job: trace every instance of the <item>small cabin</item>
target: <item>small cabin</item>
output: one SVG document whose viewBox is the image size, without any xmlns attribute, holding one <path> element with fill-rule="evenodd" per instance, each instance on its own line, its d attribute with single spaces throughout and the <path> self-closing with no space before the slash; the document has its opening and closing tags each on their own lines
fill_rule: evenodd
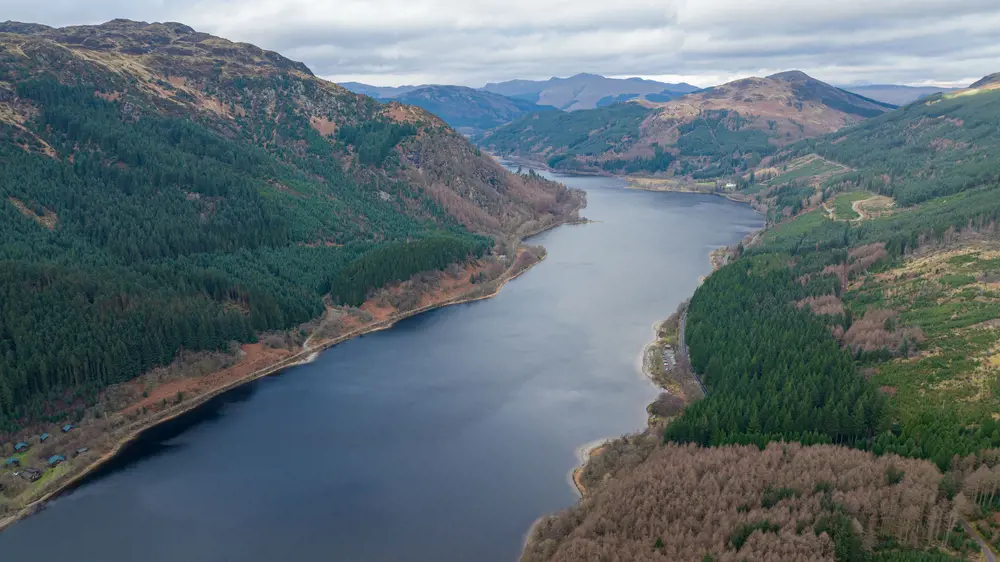
<svg viewBox="0 0 1000 562">
<path fill-rule="evenodd" d="M 20 464 L 20 459 L 15 457 L 11 457 L 6 460 L 3 467 L 8 468 L 21 465 Z"/>
<path fill-rule="evenodd" d="M 48 433 L 43 433 L 42 435 L 41 433 L 40 440 L 41 442 L 45 442 L 50 436 L 50 434 Z"/>
<path fill-rule="evenodd" d="M 15 451 L 20 452 L 25 451 L 29 448 L 29 444 L 25 442 L 20 442 L 15 445 Z"/>
<path fill-rule="evenodd" d="M 89 447 L 83 447 L 79 448 L 75 451 L 73 456 L 75 457 L 86 453 L 89 451 Z"/>
<path fill-rule="evenodd" d="M 20 472 L 20 476 L 26 480 L 30 482 L 34 482 L 41 478 L 42 474 L 39 470 L 32 468 L 26 468 Z"/>
<path fill-rule="evenodd" d="M 62 432 L 65 433 L 66 433 L 72 430 L 75 427 L 71 424 L 67 424 L 62 427 Z"/>
<path fill-rule="evenodd" d="M 65 461 L 65 457 L 61 455 L 52 455 L 48 460 L 48 466 L 55 466 Z"/>
</svg>

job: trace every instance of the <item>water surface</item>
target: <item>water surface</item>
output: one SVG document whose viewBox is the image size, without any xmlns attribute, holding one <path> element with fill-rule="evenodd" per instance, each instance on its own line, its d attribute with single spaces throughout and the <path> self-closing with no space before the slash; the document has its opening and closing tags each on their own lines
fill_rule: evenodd
<svg viewBox="0 0 1000 562">
<path fill-rule="evenodd" d="M 711 271 L 707 255 L 714 247 L 734 243 L 762 222 L 749 208 L 712 196 L 632 191 L 607 178 L 559 178 L 588 192 L 586 215 L 598 223 L 561 227 L 530 240 L 549 249 L 548 259 L 505 287 L 497 298 L 438 310 L 399 323 L 395 328 L 349 341 L 322 354 L 315 362 L 245 386 L 172 423 L 150 432 L 96 478 L 52 503 L 47 510 L 0 533 L 0 560 L 48 561 L 97 560 L 108 562 L 321 560 L 351 562 L 510 562 L 517 559 L 526 530 L 537 517 L 573 504 L 577 498 L 567 479 L 580 444 L 633 431 L 645 425 L 645 406 L 658 392 L 639 372 L 639 356 L 655 322 L 664 318 L 695 290 L 700 277 Z"/>
</svg>

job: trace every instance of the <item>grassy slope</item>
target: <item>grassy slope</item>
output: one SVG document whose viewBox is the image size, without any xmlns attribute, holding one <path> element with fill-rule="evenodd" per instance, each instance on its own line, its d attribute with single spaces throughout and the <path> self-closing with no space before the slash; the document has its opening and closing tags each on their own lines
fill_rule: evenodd
<svg viewBox="0 0 1000 562">
<path fill-rule="evenodd" d="M 850 192 L 837 196 L 834 200 L 833 207 L 836 218 L 840 220 L 855 220 L 861 216 L 853 209 L 853 204 L 858 201 L 862 201 L 871 197 L 871 194 L 866 192 Z"/>
</svg>

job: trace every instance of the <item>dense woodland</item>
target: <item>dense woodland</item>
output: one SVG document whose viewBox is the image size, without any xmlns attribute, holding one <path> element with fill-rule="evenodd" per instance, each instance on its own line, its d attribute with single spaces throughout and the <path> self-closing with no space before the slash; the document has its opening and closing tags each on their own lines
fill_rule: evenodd
<svg viewBox="0 0 1000 562">
<path fill-rule="evenodd" d="M 63 40 L 60 29 L 49 31 L 21 46 L 20 51 L 46 53 L 32 58 L 0 45 L 0 80 L 16 89 L 0 90 L 0 218 L 0 432 L 14 432 L 29 423 L 78 419 L 104 388 L 171 361 L 182 351 L 229 349 L 231 342 L 252 342 L 260 332 L 291 329 L 322 314 L 325 296 L 334 304 L 358 305 L 378 287 L 487 253 L 495 241 L 470 229 L 500 236 L 531 220 L 544 223 L 576 203 L 565 188 L 542 179 L 508 175 L 440 122 L 391 119 L 378 103 L 313 79 L 303 66 L 244 44 L 229 63 L 217 59 L 206 69 L 192 53 L 197 40 L 224 41 L 186 29 L 122 21 L 84 30 L 99 35 L 115 27 L 112 64 L 176 39 L 189 58 L 157 54 L 127 63 L 185 76 L 176 81 L 112 72 L 49 42 Z M 464 200 L 443 183 L 420 185 L 405 169 L 421 158 L 426 179 L 445 172 L 463 183 Z M 452 171 L 439 161 L 455 161 L 455 150 L 463 153 L 464 168 Z M 247 69 L 241 56 L 265 58 Z M 150 42 L 145 51 L 127 46 L 129 41 Z M 210 98 L 216 110 L 203 111 Z"/>
<path fill-rule="evenodd" d="M 986 90 L 970 95 L 938 94 L 899 109 L 865 121 L 840 133 L 806 141 L 793 147 L 785 157 L 813 153 L 858 169 L 855 173 L 831 178 L 830 185 L 846 182 L 852 185 L 893 197 L 900 205 L 907 206 L 939 197 L 958 193 L 1000 181 L 1000 170 L 995 157 L 1000 139 L 997 131 L 1000 126 L 1000 90 Z"/>
<path fill-rule="evenodd" d="M 672 444 L 659 448 L 637 467 L 622 471 L 575 507 L 537 522 L 521 562 L 599 560 L 629 562 L 664 561 L 676 562 L 803 561 L 878 561 L 921 562 L 958 560 L 935 551 L 940 546 L 964 545 L 964 540 L 953 529 L 957 515 L 952 501 L 940 490 L 942 475 L 931 463 L 888 456 L 878 457 L 845 447 L 773 444 L 763 449 L 753 446 L 726 446 L 710 448 Z"/>
<path fill-rule="evenodd" d="M 796 283 L 784 262 L 763 257 L 741 260 L 711 276 L 689 305 L 687 337 L 691 362 L 710 391 L 708 397 L 688 407 L 681 418 L 668 425 L 667 440 L 714 445 L 730 443 L 756 443 L 762 445 L 771 440 L 799 441 L 805 443 L 863 443 L 877 432 L 882 421 L 883 401 L 873 386 L 857 375 L 854 360 L 831 336 L 826 325 L 807 309 L 795 308 L 795 301 L 830 290 L 835 278 L 817 278 L 806 286 Z"/>
<path fill-rule="evenodd" d="M 856 224 L 827 220 L 816 210 L 766 232 L 762 244 L 745 250 L 744 257 L 715 274 L 699 289 L 691 303 L 688 332 L 692 364 L 705 378 L 712 395 L 690 408 L 667 432 L 667 439 L 713 444 L 728 442 L 764 442 L 775 439 L 841 443 L 932 460 L 945 470 L 955 455 L 965 456 L 984 448 L 1000 446 L 1000 423 L 989 417 L 970 429 L 946 414 L 901 422 L 886 413 L 872 385 L 857 375 L 859 366 L 898 350 L 844 349 L 835 334 L 847 334 L 860 319 L 844 313 L 819 317 L 793 305 L 799 300 L 826 295 L 842 296 L 847 281 L 869 269 L 897 263 L 915 250 L 960 230 L 994 233 L 1000 211 L 999 166 L 974 155 L 1000 141 L 1000 93 L 986 93 L 914 104 L 817 141 L 805 141 L 791 152 L 823 147 L 820 153 L 835 161 L 860 167 L 850 178 L 873 178 L 891 170 L 894 179 L 884 186 L 887 194 L 905 198 L 927 197 L 922 176 L 937 176 L 940 162 L 959 159 L 952 151 L 963 145 L 965 159 L 949 167 L 948 172 L 961 172 L 962 181 L 944 189 L 953 194 L 880 218 Z M 934 143 L 944 146 L 943 153 L 921 148 Z M 954 134 L 939 138 L 943 126 Z M 978 139 L 975 146 L 960 139 Z M 896 142 L 898 150 L 885 149 Z"/>
<path fill-rule="evenodd" d="M 590 159 L 610 151 L 624 153 L 639 135 L 640 124 L 653 112 L 649 109 L 634 103 L 620 103 L 600 108 L 570 112 L 553 112 L 530 114 L 502 127 L 489 132 L 477 141 L 502 155 L 530 156 L 546 147 L 554 147 L 546 163 L 551 168 L 568 170 L 579 169 L 585 163 L 577 158 Z M 625 167 L 629 162 L 623 161 L 620 166 Z"/>
<path fill-rule="evenodd" d="M 327 187 L 340 195 L 337 205 L 363 212 L 378 231 L 361 237 L 358 219 L 332 223 L 313 210 L 268 202 L 284 194 L 269 187 L 268 179 L 297 187 L 307 182 L 300 171 L 247 143 L 226 139 L 191 121 L 149 114 L 131 123 L 122 121 L 122 105 L 93 96 L 93 88 L 64 86 L 50 79 L 20 83 L 18 94 L 42 107 L 35 126 L 47 132 L 46 142 L 64 158 L 52 158 L 16 147 L 17 131 L 7 128 L 8 141 L 0 147 L 5 164 L 1 171 L 5 195 L 58 217 L 51 232 L 10 204 L 3 205 L 2 290 L 7 297 L 0 301 L 0 419 L 8 428 L 20 419 L 44 416 L 47 398 L 61 398 L 66 404 L 91 400 L 100 389 L 170 361 L 179 349 L 210 350 L 225 348 L 230 341 L 253 341 L 256 332 L 290 328 L 322 313 L 321 295 L 332 292 L 342 304 L 360 304 L 368 290 L 487 250 L 488 241 L 458 231 L 427 236 L 437 228 L 398 212 L 376 197 L 364 195 L 353 181 L 329 165 L 312 167 L 313 172 L 326 172 Z M 412 128 L 364 126 L 341 132 L 345 143 L 359 146 L 359 157 L 376 162 Z M 393 242 L 375 243 L 363 240 L 374 234 Z"/>
</svg>

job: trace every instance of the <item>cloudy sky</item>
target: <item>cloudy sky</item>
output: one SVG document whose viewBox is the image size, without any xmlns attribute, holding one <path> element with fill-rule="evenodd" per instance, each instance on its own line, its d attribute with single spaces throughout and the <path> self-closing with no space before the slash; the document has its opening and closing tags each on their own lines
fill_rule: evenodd
<svg viewBox="0 0 1000 562">
<path fill-rule="evenodd" d="M 535 79 L 589 72 L 613 76 L 641 76 L 706 86 L 745 76 L 797 69 L 834 84 L 887 83 L 961 85 L 1000 70 L 1000 0 L 355 0 L 0 0 L 0 17 L 59 26 L 98 23 L 118 17 L 149 21 L 178 21 L 207 32 L 271 49 L 307 64 L 318 75 L 338 81 L 355 80 L 380 85 L 444 83 L 480 86 L 487 82 L 519 78 Z"/>
</svg>

